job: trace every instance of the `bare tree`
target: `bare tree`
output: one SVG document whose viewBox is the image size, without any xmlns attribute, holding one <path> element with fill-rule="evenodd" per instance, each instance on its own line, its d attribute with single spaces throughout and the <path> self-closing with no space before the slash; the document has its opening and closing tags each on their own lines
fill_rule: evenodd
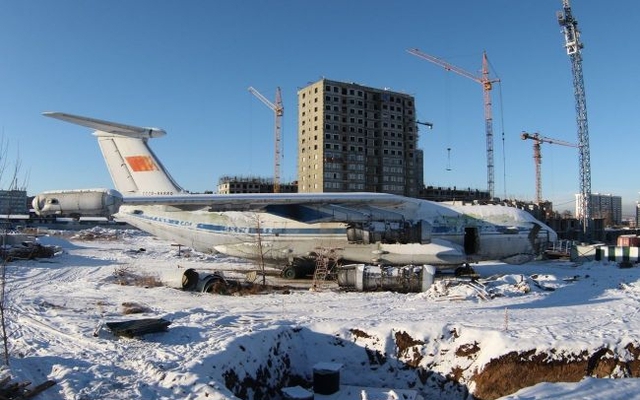
<svg viewBox="0 0 640 400">
<path fill-rule="evenodd" d="M 2 265 L 0 268 L 0 328 L 2 332 L 2 338 L 4 354 L 4 364 L 9 367 L 9 354 L 8 343 L 7 324 L 6 311 L 7 307 L 6 296 L 6 276 L 8 259 L 7 252 L 3 252 L 4 256 L 2 258 Z M 7 227 L 5 225 L 2 237 L 2 248 L 5 249 L 7 236 Z"/>
<path fill-rule="evenodd" d="M 11 219 L 12 210 L 9 208 L 4 222 L 1 243 L 3 252 L 2 263 L 0 267 L 0 330 L 2 335 L 3 351 L 3 358 L 5 366 L 9 366 L 9 337 L 7 327 L 7 313 L 8 309 L 7 300 L 7 289 L 6 285 L 7 277 L 7 266 L 9 259 L 9 252 L 5 251 L 8 243 L 8 235 L 11 229 Z M 0 140 L 0 188 L 5 187 L 10 191 L 19 190 L 26 187 L 26 183 L 21 186 L 18 182 L 21 168 L 19 153 L 15 162 L 11 165 L 7 156 L 8 152 L 8 146 L 7 142 L 4 138 Z M 9 180 L 3 182 L 4 177 Z M 5 174 L 9 171 L 9 175 Z"/>
<path fill-rule="evenodd" d="M 260 214 L 256 212 L 255 216 L 257 232 L 257 238 L 256 236 L 257 243 L 258 257 L 259 265 L 262 276 L 262 285 L 265 286 L 266 284 L 265 262 L 264 257 L 265 253 L 264 252 L 262 237 L 262 231 Z"/>
</svg>

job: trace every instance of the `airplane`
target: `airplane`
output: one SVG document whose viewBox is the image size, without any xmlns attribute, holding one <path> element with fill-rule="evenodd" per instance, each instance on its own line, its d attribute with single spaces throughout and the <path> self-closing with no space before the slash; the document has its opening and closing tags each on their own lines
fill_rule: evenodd
<svg viewBox="0 0 640 400">
<path fill-rule="evenodd" d="M 301 277 L 312 271 L 318 256 L 324 250 L 330 249 L 341 262 L 397 266 L 406 265 L 431 265 L 439 269 L 453 269 L 482 261 L 498 260 L 515 265 L 530 261 L 542 253 L 558 237 L 553 230 L 526 211 L 505 205 L 449 204 L 391 194 L 362 192 L 215 194 L 196 194 L 185 191 L 171 176 L 149 146 L 148 141 L 167 134 L 160 128 L 140 127 L 58 112 L 46 112 L 42 115 L 93 129 L 115 188 L 47 191 L 35 196 L 32 204 L 36 213 L 43 216 L 62 215 L 113 217 L 160 238 L 166 239 L 202 252 L 216 252 L 247 259 L 260 260 L 279 266 L 285 278 Z"/>
</svg>

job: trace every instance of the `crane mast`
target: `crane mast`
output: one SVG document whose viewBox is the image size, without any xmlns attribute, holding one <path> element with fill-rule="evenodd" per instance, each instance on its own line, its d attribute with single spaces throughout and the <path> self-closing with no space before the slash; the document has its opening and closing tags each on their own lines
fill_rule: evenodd
<svg viewBox="0 0 640 400">
<path fill-rule="evenodd" d="M 442 67 L 446 70 L 455 72 L 460 75 L 468 78 L 481 84 L 483 89 L 484 111 L 486 139 L 487 177 L 487 188 L 491 198 L 495 197 L 494 196 L 495 181 L 494 176 L 494 149 L 493 128 L 492 109 L 491 92 L 493 83 L 501 81 L 498 79 L 493 79 L 489 78 L 489 66 L 486 52 L 483 52 L 482 75 L 478 76 L 463 69 L 449 63 L 434 56 L 426 54 L 417 49 L 408 49 L 409 53 L 424 59 Z"/>
<path fill-rule="evenodd" d="M 535 166 L 536 190 L 536 202 L 539 206 L 542 202 L 542 195 L 541 172 L 541 143 L 557 144 L 572 147 L 580 147 L 575 144 L 539 135 L 539 133 L 535 133 L 531 134 L 523 131 L 520 138 L 524 140 L 529 139 L 533 140 L 533 155 Z"/>
<path fill-rule="evenodd" d="M 249 87 L 248 90 L 272 110 L 275 115 L 274 137 L 275 145 L 275 157 L 274 172 L 273 189 L 274 193 L 280 193 L 280 170 L 281 148 L 281 121 L 284 110 L 282 103 L 280 86 L 276 90 L 275 102 L 274 104 L 252 87 Z"/>
<path fill-rule="evenodd" d="M 580 192 L 578 208 L 581 212 L 581 223 L 584 237 L 590 238 L 592 234 L 592 227 L 591 218 L 592 214 L 591 205 L 591 178 L 590 155 L 588 126 L 587 117 L 586 98 L 583 79 L 581 51 L 583 47 L 576 21 L 572 14 L 569 0 L 563 0 L 563 10 L 557 12 L 557 18 L 565 38 L 565 47 L 571 63 L 575 101 L 576 116 L 578 135 L 579 159 Z"/>
</svg>

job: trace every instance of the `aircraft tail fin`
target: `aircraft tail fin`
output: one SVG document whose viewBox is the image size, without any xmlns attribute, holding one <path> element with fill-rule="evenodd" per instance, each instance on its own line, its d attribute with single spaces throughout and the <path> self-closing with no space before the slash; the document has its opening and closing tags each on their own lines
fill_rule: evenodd
<svg viewBox="0 0 640 400">
<path fill-rule="evenodd" d="M 43 115 L 91 128 L 95 130 L 93 134 L 97 137 L 99 145 L 116 189 L 122 194 L 149 195 L 169 195 L 185 192 L 170 175 L 148 145 L 148 139 L 167 135 L 164 130 L 157 128 L 139 127 L 57 112 L 45 112 Z"/>
</svg>

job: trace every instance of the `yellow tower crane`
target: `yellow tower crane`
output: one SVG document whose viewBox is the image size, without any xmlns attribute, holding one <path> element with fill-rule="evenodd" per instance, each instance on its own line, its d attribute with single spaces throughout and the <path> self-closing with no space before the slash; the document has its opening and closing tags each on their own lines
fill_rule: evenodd
<svg viewBox="0 0 640 400">
<path fill-rule="evenodd" d="M 275 129 L 274 127 L 275 135 L 275 162 L 274 167 L 273 190 L 274 193 L 280 193 L 280 166 L 282 141 L 281 137 L 282 125 L 281 126 L 284 109 L 282 103 L 280 86 L 276 90 L 275 103 L 273 103 L 266 98 L 255 89 L 249 86 L 248 90 L 272 110 L 275 115 Z"/>
<path fill-rule="evenodd" d="M 475 81 L 481 84 L 483 88 L 484 112 L 485 121 L 486 139 L 487 173 L 487 188 L 491 198 L 494 198 L 494 187 L 495 183 L 494 176 L 494 146 L 491 97 L 490 93 L 493 83 L 499 82 L 499 79 L 493 79 L 489 78 L 489 65 L 486 52 L 483 52 L 482 75 L 478 76 L 463 69 L 453 65 L 436 57 L 424 53 L 417 49 L 409 49 L 408 52 L 442 67 L 447 71 L 451 71 Z"/>
<path fill-rule="evenodd" d="M 541 176 L 541 143 L 545 143 L 556 144 L 571 147 L 578 148 L 578 145 L 560 140 L 550 138 L 539 135 L 539 133 L 535 133 L 531 134 L 523 131 L 520 138 L 524 140 L 529 139 L 533 140 L 533 157 L 535 165 L 536 193 L 536 203 L 541 205 L 542 201 Z"/>
</svg>

